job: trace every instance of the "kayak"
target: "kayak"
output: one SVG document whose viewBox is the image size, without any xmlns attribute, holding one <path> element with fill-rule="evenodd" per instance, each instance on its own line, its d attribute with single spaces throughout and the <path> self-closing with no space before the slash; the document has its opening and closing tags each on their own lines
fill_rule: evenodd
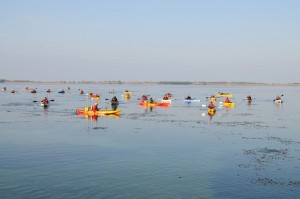
<svg viewBox="0 0 300 199">
<path fill-rule="evenodd" d="M 61 91 L 57 92 L 63 94 L 66 92 L 63 90 Z"/>
<path fill-rule="evenodd" d="M 230 107 L 234 107 L 235 103 L 233 102 L 223 102 L 223 106 Z"/>
<path fill-rule="evenodd" d="M 167 100 L 163 100 L 162 98 L 161 103 L 171 104 L 172 102 L 173 101 L 169 99 Z"/>
<path fill-rule="evenodd" d="M 161 103 L 153 102 L 155 103 L 150 103 L 146 101 L 142 102 L 139 102 L 139 105 L 146 106 L 154 107 L 157 106 L 162 106 L 167 107 L 170 105 L 167 103 Z"/>
<path fill-rule="evenodd" d="M 216 102 L 216 98 L 215 97 L 211 97 L 210 100 L 212 102 Z"/>
<path fill-rule="evenodd" d="M 90 116 L 94 116 L 94 115 L 98 116 L 105 115 L 109 115 L 113 114 L 117 115 L 121 113 L 121 110 L 120 109 L 114 110 L 100 110 L 95 112 L 93 111 L 88 111 L 77 109 L 76 112 L 78 114 L 86 114 Z"/>
<path fill-rule="evenodd" d="M 229 93 L 220 93 L 218 94 L 217 95 L 217 96 L 222 97 L 232 97 L 233 95 Z"/>
<path fill-rule="evenodd" d="M 198 99 L 184 99 L 183 102 L 187 103 L 196 102 L 200 102 L 200 100 Z"/>
<path fill-rule="evenodd" d="M 41 102 L 41 106 L 44 107 L 48 107 L 49 105 L 49 103 L 47 103 Z"/>
<path fill-rule="evenodd" d="M 129 99 L 130 98 L 130 94 L 125 94 L 125 99 Z"/>
<path fill-rule="evenodd" d="M 275 100 L 274 99 L 275 103 L 280 104 L 284 102 L 281 100 Z"/>
<path fill-rule="evenodd" d="M 100 97 L 91 97 L 91 99 L 96 100 L 96 101 L 100 100 Z"/>
<path fill-rule="evenodd" d="M 210 115 L 214 115 L 216 113 L 216 109 L 214 108 L 208 108 L 208 114 Z"/>
</svg>

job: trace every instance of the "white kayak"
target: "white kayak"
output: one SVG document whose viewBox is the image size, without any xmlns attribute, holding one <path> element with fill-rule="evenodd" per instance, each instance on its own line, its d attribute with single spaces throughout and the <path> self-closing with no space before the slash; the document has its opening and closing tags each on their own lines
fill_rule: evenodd
<svg viewBox="0 0 300 199">
<path fill-rule="evenodd" d="M 281 104 L 283 101 L 281 100 L 275 100 L 274 99 L 275 103 Z"/>
<path fill-rule="evenodd" d="M 49 105 L 49 103 L 43 103 L 42 101 L 41 106 L 44 107 L 48 107 Z"/>
<path fill-rule="evenodd" d="M 188 103 L 190 103 L 195 102 L 200 103 L 200 100 L 198 99 L 184 99 L 183 102 Z"/>
<path fill-rule="evenodd" d="M 172 102 L 172 100 L 168 99 L 170 100 L 163 100 L 163 99 L 159 102 L 164 103 L 171 104 Z"/>
</svg>

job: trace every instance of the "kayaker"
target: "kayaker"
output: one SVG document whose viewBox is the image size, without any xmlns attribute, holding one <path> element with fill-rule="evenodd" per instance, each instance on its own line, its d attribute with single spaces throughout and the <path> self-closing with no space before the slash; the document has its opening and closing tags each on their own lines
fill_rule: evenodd
<svg viewBox="0 0 300 199">
<path fill-rule="evenodd" d="M 12 88 L 11 93 L 15 93 L 15 90 L 13 89 Z"/>
<path fill-rule="evenodd" d="M 154 102 L 153 98 L 150 98 L 149 103 L 151 104 L 155 103 Z"/>
<path fill-rule="evenodd" d="M 114 96 L 111 100 L 111 102 L 118 102 L 118 100 L 116 96 Z"/>
<path fill-rule="evenodd" d="M 252 98 L 249 94 L 247 97 L 248 102 L 249 101 L 253 100 L 252 99 Z"/>
<path fill-rule="evenodd" d="M 6 91 L 6 87 L 3 87 L 3 91 Z"/>
<path fill-rule="evenodd" d="M 169 91 L 167 94 L 167 98 L 170 99 L 172 95 L 171 94 Z"/>
<path fill-rule="evenodd" d="M 163 97 L 163 100 L 168 100 L 169 99 L 167 95 Z"/>
<path fill-rule="evenodd" d="M 47 92 L 50 93 L 52 91 L 49 89 L 47 89 Z"/>
<path fill-rule="evenodd" d="M 46 96 L 43 100 L 41 100 L 42 103 L 47 104 L 50 102 L 48 100 Z"/>
<path fill-rule="evenodd" d="M 281 97 L 277 95 L 275 99 L 276 100 L 281 100 Z"/>
<path fill-rule="evenodd" d="M 36 93 L 38 92 L 34 89 L 30 92 L 32 93 Z"/>
<path fill-rule="evenodd" d="M 224 103 L 231 103 L 231 102 L 227 96 L 226 99 L 225 98 Z"/>
<path fill-rule="evenodd" d="M 81 88 L 80 93 L 80 94 L 84 94 L 84 92 Z"/>
<path fill-rule="evenodd" d="M 187 100 L 191 100 L 192 99 L 190 95 L 188 95 L 186 99 Z"/>
<path fill-rule="evenodd" d="M 148 96 L 142 95 L 141 100 L 143 101 L 147 101 L 148 98 L 146 97 Z"/>
<path fill-rule="evenodd" d="M 209 109 L 214 109 L 215 108 L 215 104 L 214 106 L 213 102 L 210 102 L 210 104 L 208 106 Z"/>
<path fill-rule="evenodd" d="M 98 105 L 98 103 L 95 103 L 92 108 L 92 111 L 95 112 L 99 110 Z"/>
</svg>

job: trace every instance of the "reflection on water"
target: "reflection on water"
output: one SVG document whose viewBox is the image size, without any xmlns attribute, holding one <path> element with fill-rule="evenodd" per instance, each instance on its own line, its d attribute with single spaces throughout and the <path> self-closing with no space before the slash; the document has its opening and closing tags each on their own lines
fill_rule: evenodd
<svg viewBox="0 0 300 199">
<path fill-rule="evenodd" d="M 1 198 L 172 198 L 297 198 L 300 194 L 300 179 L 297 174 L 300 170 L 300 156 L 299 111 L 298 100 L 300 96 L 298 87 L 244 87 L 153 85 L 73 85 L 69 91 L 66 85 L 5 85 L 9 90 L 12 86 L 17 92 L 14 96 L 9 92 L 0 92 L 0 188 Z M 100 93 L 99 107 L 123 110 L 120 115 L 98 116 L 76 115 L 74 110 L 94 104 L 94 100 L 78 93 L 79 88 L 88 93 Z M 145 92 L 158 102 L 167 92 L 172 92 L 174 99 L 168 108 L 138 106 L 140 96 Z M 222 98 L 217 98 L 215 114 L 209 114 L 207 108 L 210 94 L 217 94 L 220 90 L 233 93 L 232 101 L 236 102 L 234 108 L 221 106 Z M 47 109 L 34 102 L 46 97 L 54 100 Z M 182 99 L 189 94 L 200 100 L 200 103 L 185 104 Z M 284 93 L 284 104 L 277 104 L 272 101 L 278 93 Z M 116 95 L 119 101 L 118 107 L 113 107 L 109 100 Z M 36 95 L 21 89 L 26 87 L 38 89 Z M 123 97 L 125 89 L 132 91 L 130 100 Z M 250 104 L 245 100 L 249 93 L 255 97 Z M 62 88 L 66 91 L 63 95 L 58 93 Z M 48 87 L 54 92 L 46 94 Z"/>
</svg>

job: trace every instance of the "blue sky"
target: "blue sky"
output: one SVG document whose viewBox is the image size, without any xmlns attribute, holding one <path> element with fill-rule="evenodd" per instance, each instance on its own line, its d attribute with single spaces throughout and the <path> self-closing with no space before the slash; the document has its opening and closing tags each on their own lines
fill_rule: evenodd
<svg viewBox="0 0 300 199">
<path fill-rule="evenodd" d="M 11 79 L 56 81 L 61 80 L 87 81 L 110 80 L 137 81 L 218 81 L 283 82 L 299 82 L 300 67 L 300 0 L 250 0 L 246 1 L 234 0 L 180 0 L 113 0 L 109 1 L 93 0 L 0 0 L 0 65 L 1 69 L 0 78 Z"/>
</svg>

